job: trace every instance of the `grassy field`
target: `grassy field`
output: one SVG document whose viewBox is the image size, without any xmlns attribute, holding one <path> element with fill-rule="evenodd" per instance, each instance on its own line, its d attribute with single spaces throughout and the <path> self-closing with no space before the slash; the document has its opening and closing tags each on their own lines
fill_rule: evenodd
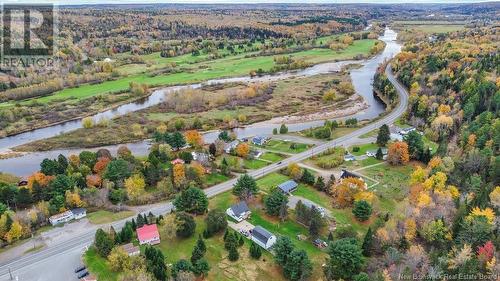
<svg viewBox="0 0 500 281">
<path fill-rule="evenodd" d="M 125 77 L 114 80 L 92 85 L 86 84 L 79 87 L 65 89 L 57 92 L 52 95 L 38 98 L 36 100 L 43 103 L 58 99 L 64 99 L 73 98 L 82 99 L 101 94 L 106 94 L 129 90 L 129 82 L 143 83 L 151 86 L 170 85 L 198 82 L 216 78 L 248 75 L 250 71 L 260 69 L 268 72 L 274 65 L 273 56 L 262 56 L 246 58 L 244 54 L 209 61 L 194 63 L 189 65 L 189 70 L 181 72 L 166 75 L 150 76 L 144 73 Z M 293 53 L 292 56 L 297 59 L 303 59 L 310 63 L 319 63 L 329 61 L 351 59 L 359 55 L 368 55 L 371 48 L 377 40 L 367 39 L 364 40 L 357 40 L 350 46 L 340 52 L 336 52 L 329 49 L 315 49 Z M 187 56 L 180 59 L 186 60 Z"/>
<path fill-rule="evenodd" d="M 132 211 L 124 211 L 118 212 L 116 213 L 104 210 L 98 210 L 100 211 L 93 212 L 88 214 L 87 217 L 90 222 L 94 224 L 102 224 L 124 219 L 133 216 L 135 213 Z"/>
<path fill-rule="evenodd" d="M 367 151 L 372 150 L 376 150 L 379 148 L 377 144 L 373 143 L 368 143 L 370 144 L 356 145 L 358 148 L 359 146 L 359 151 L 355 152 L 353 151 L 353 147 L 355 147 L 355 146 L 351 147 L 348 149 L 351 154 L 356 156 L 360 156 L 366 154 Z"/>
<path fill-rule="evenodd" d="M 269 162 L 264 161 L 257 159 L 244 159 L 243 162 L 244 168 L 247 169 L 253 170 L 262 168 L 270 164 Z"/>
<path fill-rule="evenodd" d="M 287 157 L 284 156 L 284 155 L 276 153 L 270 152 L 266 152 L 262 154 L 259 159 L 270 161 L 274 163 L 282 160 Z"/>
<path fill-rule="evenodd" d="M 83 256 L 83 260 L 85 264 L 88 268 L 90 272 L 91 272 L 101 281 L 116 281 L 118 278 L 118 273 L 114 272 L 109 269 L 109 265 L 107 264 L 107 260 L 98 255 L 94 247 L 90 247 L 88 251 L 87 250 Z"/>
<path fill-rule="evenodd" d="M 413 30 L 428 33 L 445 33 L 457 31 L 464 29 L 465 25 L 462 23 L 442 21 L 395 21 L 394 24 L 397 29 L 402 29 Z"/>
<path fill-rule="evenodd" d="M 230 179 L 230 177 L 217 173 L 213 173 L 211 174 L 207 174 L 204 181 L 207 187 L 210 186 L 212 186 L 226 181 Z"/>
<path fill-rule="evenodd" d="M 312 145 L 305 144 L 301 143 L 291 142 L 293 141 L 287 141 L 276 139 L 271 139 L 270 141 L 263 146 L 263 148 L 274 151 L 282 152 L 287 153 L 300 153 L 312 147 Z M 294 147 L 292 149 L 292 145 L 293 143 Z"/>
</svg>

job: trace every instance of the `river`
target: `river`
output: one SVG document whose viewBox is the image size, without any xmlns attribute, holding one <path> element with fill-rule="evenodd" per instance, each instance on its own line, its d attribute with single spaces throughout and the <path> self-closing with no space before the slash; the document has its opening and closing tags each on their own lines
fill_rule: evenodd
<svg viewBox="0 0 500 281">
<path fill-rule="evenodd" d="M 292 71 L 252 78 L 248 76 L 231 78 L 215 79 L 200 83 L 187 85 L 166 87 L 156 90 L 149 96 L 143 100 L 122 105 L 114 109 L 102 112 L 91 117 L 96 121 L 105 118 L 109 119 L 156 105 L 163 102 L 167 93 L 188 87 L 198 88 L 203 85 L 233 82 L 247 82 L 274 81 L 294 77 L 301 77 L 336 72 L 346 65 L 355 63 L 363 65 L 359 68 L 351 70 L 350 74 L 356 93 L 363 97 L 369 107 L 355 114 L 348 116 L 348 118 L 355 118 L 359 120 L 375 118 L 385 111 L 385 106 L 374 96 L 372 83 L 376 69 L 382 62 L 395 56 L 401 49 L 401 45 L 396 41 L 397 33 L 387 28 L 384 34 L 379 39 L 385 42 L 386 46 L 382 53 L 368 60 L 356 61 L 343 61 L 318 64 L 302 70 Z M 0 172 L 5 172 L 21 176 L 26 176 L 39 169 L 39 163 L 45 158 L 55 158 L 60 154 L 67 155 L 80 153 L 83 149 L 75 148 L 30 153 L 14 158 L 0 160 Z M 7 137 L 0 139 L 0 151 L 5 151 L 12 147 L 47 138 L 81 128 L 81 120 L 79 119 Z M 250 137 L 258 134 L 269 135 L 277 125 L 266 122 L 260 122 L 235 130 L 239 138 Z M 124 144 L 136 155 L 146 155 L 151 143 L 146 140 L 138 142 Z M 323 120 L 287 124 L 290 133 L 323 125 Z M 205 142 L 212 142 L 218 136 L 217 131 L 204 134 Z M 104 147 L 115 153 L 119 145 L 111 145 L 86 150 L 94 151 Z"/>
</svg>

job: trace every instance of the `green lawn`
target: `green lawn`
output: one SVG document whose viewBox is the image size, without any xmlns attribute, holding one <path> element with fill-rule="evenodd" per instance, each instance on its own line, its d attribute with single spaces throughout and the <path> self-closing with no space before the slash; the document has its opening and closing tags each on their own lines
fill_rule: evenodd
<svg viewBox="0 0 500 281">
<path fill-rule="evenodd" d="M 368 143 L 370 144 L 356 145 L 354 146 L 349 148 L 349 152 L 353 155 L 358 156 L 365 155 L 367 151 L 372 150 L 376 150 L 380 147 L 377 144 L 373 143 Z M 360 148 L 361 149 L 357 152 L 354 152 L 352 148 L 356 146 Z"/>
<path fill-rule="evenodd" d="M 94 247 L 90 247 L 88 251 L 83 255 L 83 260 L 89 271 L 97 277 L 101 281 L 116 281 L 118 278 L 118 273 L 114 272 L 109 269 L 109 265 L 107 264 L 107 260 L 98 255 Z"/>
<path fill-rule="evenodd" d="M 312 147 L 312 145 L 287 141 L 276 139 L 271 139 L 270 141 L 263 146 L 266 150 L 267 149 L 280 152 L 289 153 L 300 153 Z M 292 145 L 293 143 L 293 147 L 292 149 Z"/>
<path fill-rule="evenodd" d="M 257 184 L 260 189 L 266 192 L 270 192 L 271 188 L 275 187 L 280 184 L 284 182 L 289 180 L 290 179 L 286 176 L 282 174 L 275 172 L 276 173 L 271 173 L 257 180 Z"/>
<path fill-rule="evenodd" d="M 253 170 L 262 168 L 270 164 L 268 162 L 257 159 L 244 159 L 243 164 L 244 164 L 244 168 L 247 169 Z"/>
<path fill-rule="evenodd" d="M 262 154 L 259 159 L 270 161 L 274 163 L 282 160 L 287 157 L 284 156 L 284 155 L 276 153 L 270 152 L 266 152 Z"/>
<path fill-rule="evenodd" d="M 224 248 L 223 233 L 221 233 L 204 241 L 207 247 L 205 257 L 210 265 L 211 269 L 206 280 L 237 280 L 239 275 L 244 280 L 283 280 L 281 273 L 274 270 L 275 264 L 269 252 L 263 251 L 263 255 L 261 259 L 257 261 L 249 258 L 249 243 L 247 240 L 245 245 L 238 248 L 240 259 L 234 263 L 227 260 L 227 252 Z M 165 256 L 167 264 L 173 263 L 180 259 L 184 259 L 189 260 L 196 241 L 205 228 L 204 216 L 199 216 L 195 218 L 196 224 L 196 231 L 194 235 L 188 238 L 175 238 L 171 240 L 163 239 L 161 243 L 157 246 L 161 249 Z"/>
<path fill-rule="evenodd" d="M 102 224 L 124 219 L 133 216 L 135 213 L 132 211 L 130 211 L 112 212 L 104 210 L 101 210 L 87 214 L 87 217 L 90 222 L 94 224 Z"/>
<path fill-rule="evenodd" d="M 226 181 L 230 179 L 230 177 L 217 173 L 213 173 L 211 174 L 207 174 L 205 177 L 204 183 L 205 183 L 207 187 L 210 186 L 212 186 Z"/>
<path fill-rule="evenodd" d="M 204 62 L 195 63 L 189 65 L 190 70 L 166 75 L 150 76 L 146 73 L 128 76 L 112 81 L 108 81 L 98 84 L 87 84 L 74 88 L 65 89 L 48 96 L 37 98 L 35 99 L 40 102 L 48 102 L 57 99 L 64 99 L 73 98 L 82 99 L 101 94 L 108 94 L 121 91 L 128 91 L 130 82 L 143 83 L 151 86 L 170 85 L 189 83 L 194 83 L 216 78 L 248 75 L 250 71 L 260 69 L 268 72 L 274 65 L 273 56 L 245 57 L 245 54 L 233 56 Z M 377 40 L 366 39 L 364 40 L 357 40 L 347 48 L 339 52 L 335 52 L 329 49 L 315 49 L 293 53 L 292 56 L 297 59 L 303 59 L 311 63 L 318 63 L 335 60 L 341 60 L 350 59 L 357 55 L 368 55 L 371 48 Z"/>
</svg>

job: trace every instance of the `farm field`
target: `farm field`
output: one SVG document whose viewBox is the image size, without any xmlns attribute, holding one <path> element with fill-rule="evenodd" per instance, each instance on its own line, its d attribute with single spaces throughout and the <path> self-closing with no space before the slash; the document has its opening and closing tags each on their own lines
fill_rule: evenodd
<svg viewBox="0 0 500 281">
<path fill-rule="evenodd" d="M 273 56 L 262 56 L 247 58 L 243 55 L 239 55 L 232 57 L 224 58 L 206 62 L 195 63 L 190 65 L 188 70 L 182 72 L 167 75 L 149 76 L 145 74 L 134 75 L 93 85 L 88 84 L 75 88 L 70 88 L 59 91 L 51 95 L 34 99 L 39 102 L 44 103 L 58 99 L 65 99 L 72 98 L 83 99 L 102 94 L 110 94 L 128 90 L 131 82 L 146 84 L 152 87 L 182 84 L 199 82 L 211 79 L 247 75 L 252 70 L 261 69 L 268 72 L 274 66 Z M 315 49 L 293 53 L 293 57 L 297 59 L 301 59 L 314 64 L 329 61 L 351 59 L 359 55 L 368 56 L 371 48 L 377 40 L 367 39 L 354 41 L 353 45 L 340 52 L 335 52 L 328 49 Z"/>
</svg>

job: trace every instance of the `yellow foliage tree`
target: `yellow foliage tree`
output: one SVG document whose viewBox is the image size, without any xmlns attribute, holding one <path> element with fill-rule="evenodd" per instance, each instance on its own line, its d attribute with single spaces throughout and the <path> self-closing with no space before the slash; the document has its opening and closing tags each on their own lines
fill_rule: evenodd
<svg viewBox="0 0 500 281">
<path fill-rule="evenodd" d="M 433 201 L 429 194 L 425 192 L 421 192 L 418 197 L 417 204 L 418 207 L 427 207 L 431 205 Z"/>
<path fill-rule="evenodd" d="M 131 259 L 122 247 L 118 246 L 117 246 L 113 248 L 108 256 L 108 259 L 111 270 L 118 272 L 122 271 L 131 267 Z"/>
<path fill-rule="evenodd" d="M 500 208 L 500 186 L 496 186 L 492 192 L 491 192 L 489 196 L 491 204 L 495 207 L 498 208 Z"/>
<path fill-rule="evenodd" d="M 146 186 L 144 178 L 140 175 L 139 174 L 135 174 L 125 180 L 125 186 L 129 199 L 134 200 L 138 199 L 145 191 L 145 186 Z"/>
<path fill-rule="evenodd" d="M 411 175 L 410 178 L 410 185 L 418 184 L 419 183 L 423 183 L 427 178 L 427 171 L 421 167 L 419 166 L 417 166 L 417 167 Z"/>
<path fill-rule="evenodd" d="M 186 142 L 191 145 L 198 148 L 203 146 L 204 143 L 202 135 L 197 131 L 195 130 L 188 130 L 190 131 L 186 131 L 185 134 Z"/>
<path fill-rule="evenodd" d="M 185 180 L 185 172 L 184 165 L 182 164 L 175 164 L 173 167 L 173 180 L 175 185 L 178 186 L 182 185 L 182 184 Z"/>
<path fill-rule="evenodd" d="M 67 190 L 65 194 L 65 197 L 66 205 L 71 208 L 82 207 L 86 206 L 85 205 L 85 204 L 81 199 L 80 195 L 79 194 L 76 190 L 72 192 L 68 190 Z"/>
<path fill-rule="evenodd" d="M 18 222 L 17 220 L 13 222 L 9 231 L 5 234 L 5 238 L 9 244 L 17 240 L 22 236 L 23 230 L 22 226 L 19 221 Z"/>
<path fill-rule="evenodd" d="M 472 209 L 470 213 L 466 218 L 467 219 L 472 220 L 473 218 L 482 216 L 486 218 L 489 224 L 493 224 L 493 223 L 495 219 L 495 213 L 492 209 L 488 207 L 484 209 L 480 209 L 479 207 L 476 207 Z"/>
<path fill-rule="evenodd" d="M 412 241 L 415 238 L 416 234 L 416 223 L 414 219 L 412 218 L 407 218 L 405 221 L 405 231 L 404 235 L 405 237 L 408 241 Z"/>
<path fill-rule="evenodd" d="M 199 178 L 203 177 L 205 174 L 205 169 L 199 162 L 195 161 L 194 161 L 190 164 L 193 169 Z"/>
<path fill-rule="evenodd" d="M 299 165 L 296 163 L 290 163 L 287 168 L 287 172 L 289 176 L 296 180 L 300 179 L 302 176 L 302 172 L 303 172 Z"/>
</svg>

